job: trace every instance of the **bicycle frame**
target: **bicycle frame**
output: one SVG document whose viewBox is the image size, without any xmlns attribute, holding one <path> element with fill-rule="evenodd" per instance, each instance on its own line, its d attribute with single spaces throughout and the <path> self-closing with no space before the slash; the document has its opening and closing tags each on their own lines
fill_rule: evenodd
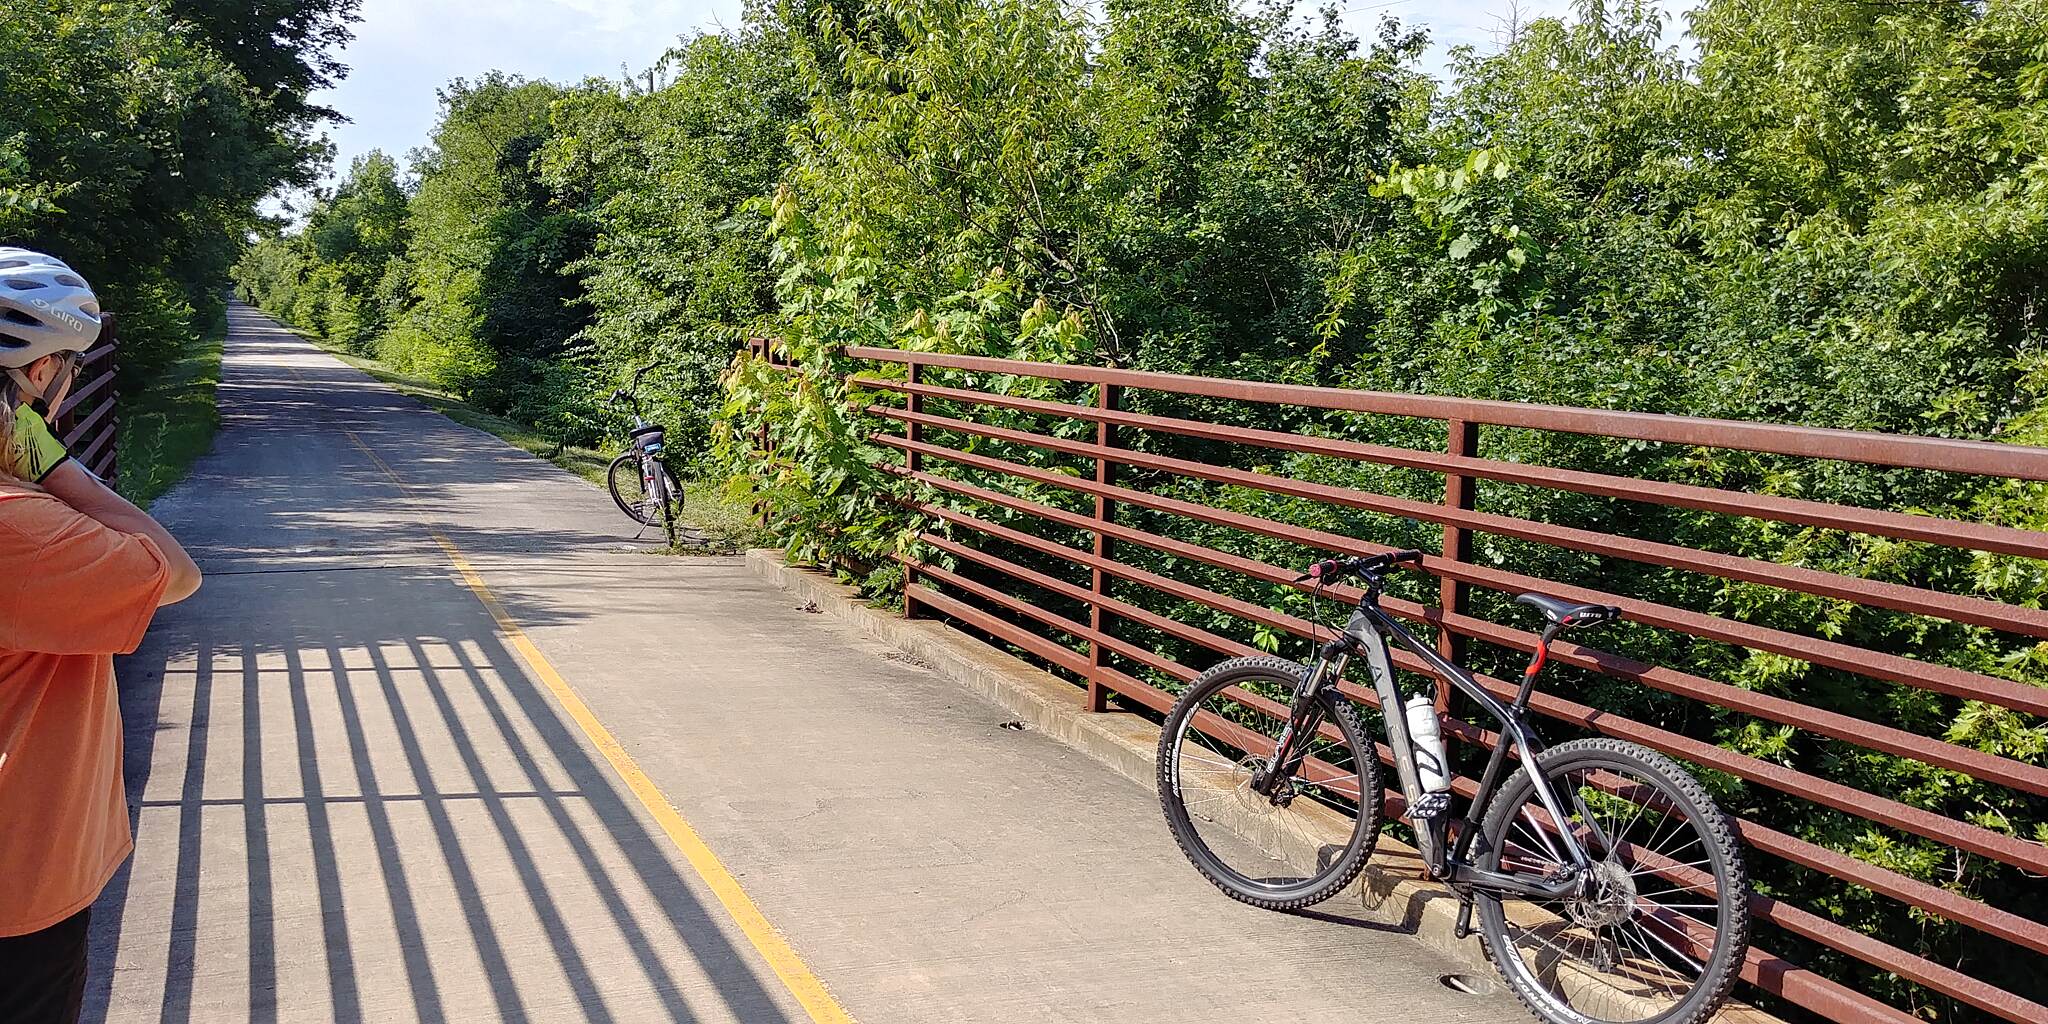
<svg viewBox="0 0 2048 1024">
<path fill-rule="evenodd" d="M 1296 722 L 1317 706 L 1322 689 L 1340 679 L 1352 656 L 1365 657 L 1380 701 L 1398 779 L 1410 809 L 1426 805 L 1401 695 L 1394 676 L 1389 636 L 1423 660 L 1434 673 L 1474 699 L 1500 722 L 1502 741 L 1493 749 L 1453 849 L 1447 849 L 1448 812 L 1412 816 L 1428 873 L 1462 891 L 1475 889 L 1552 899 L 1577 895 L 1593 863 L 1569 828 L 1557 829 L 1564 849 L 1548 852 L 1576 870 L 1557 881 L 1539 881 L 1525 875 L 1481 870 L 1467 860 L 1482 815 L 1501 781 L 1510 742 L 1519 752 L 1523 764 L 1533 766 L 1545 746 L 1522 714 L 1535 676 L 1529 674 L 1513 703 L 1503 703 L 1475 681 L 1469 672 L 1441 657 L 1378 606 L 1376 590 L 1369 590 L 1337 637 L 1322 648 L 1296 705 Z M 1535 789 L 1546 811 L 1559 823 L 1571 820 L 1553 788 L 1540 772 L 1530 772 Z M 1293 769 L 1307 752 L 1307 745 L 1275 760 Z M 1284 749 L 1292 735 L 1313 735 L 1313 720 L 1307 732 L 1291 727 L 1279 743 Z M 1538 838 L 1548 842 L 1543 829 L 1537 829 Z"/>
</svg>

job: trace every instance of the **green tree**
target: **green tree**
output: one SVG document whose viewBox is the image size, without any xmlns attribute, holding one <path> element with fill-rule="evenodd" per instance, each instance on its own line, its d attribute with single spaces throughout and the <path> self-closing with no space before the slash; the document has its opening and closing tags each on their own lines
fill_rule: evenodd
<svg viewBox="0 0 2048 1024">
<path fill-rule="evenodd" d="M 278 185 L 307 179 L 323 155 L 307 138 L 309 116 L 282 116 L 277 82 L 252 83 L 231 55 L 159 4 L 114 2 L 91 4 L 30 0 L 10 5 L 0 21 L 0 240 L 59 252 L 93 281 L 106 307 L 121 314 L 127 353 L 121 364 L 133 387 L 146 383 L 153 368 L 220 311 L 219 293 L 248 231 L 257 225 L 256 203 Z M 315 65 L 331 61 L 324 50 L 346 38 L 344 25 L 320 35 L 270 40 L 277 58 Z M 308 6 L 272 4 L 277 13 Z"/>
<path fill-rule="evenodd" d="M 712 418 L 720 401 L 719 380 L 747 328 L 774 306 L 764 216 L 750 205 L 771 193 L 788 160 L 787 133 L 803 109 L 789 42 L 777 27 L 756 22 L 733 34 L 700 36 L 669 52 L 645 77 L 643 86 L 578 91 L 555 106 L 552 137 L 542 151 L 543 176 L 563 207 L 580 210 L 594 231 L 591 256 L 567 269 L 580 274 L 592 319 L 577 338 L 593 366 L 591 401 L 618 385 L 638 366 L 654 364 L 643 395 L 650 415 L 671 425 L 672 450 L 707 454 Z"/>
<path fill-rule="evenodd" d="M 556 205 L 536 167 L 536 156 L 551 134 L 550 107 L 572 90 L 494 72 L 473 83 L 458 79 L 441 92 L 442 115 L 429 145 L 415 154 L 416 192 L 409 207 L 409 260 L 415 304 L 385 341 L 385 351 L 401 364 L 419 370 L 496 411 L 546 420 L 558 411 L 552 400 L 578 388 L 575 368 L 558 360 L 589 317 L 577 281 L 562 271 L 589 254 L 590 234 L 578 211 Z"/>
</svg>

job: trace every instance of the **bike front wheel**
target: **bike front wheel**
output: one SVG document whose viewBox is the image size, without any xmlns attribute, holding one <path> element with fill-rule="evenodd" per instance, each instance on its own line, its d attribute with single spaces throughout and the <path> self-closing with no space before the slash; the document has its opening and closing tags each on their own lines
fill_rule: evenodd
<svg viewBox="0 0 2048 1024">
<path fill-rule="evenodd" d="M 664 467 L 658 470 L 662 475 L 660 480 L 650 481 L 639 452 L 629 451 L 615 458 L 610 464 L 606 473 L 608 489 L 618 507 L 631 518 L 645 526 L 665 527 L 681 509 L 681 491 Z"/>
<path fill-rule="evenodd" d="M 1332 687 L 1320 696 L 1322 722 L 1299 769 L 1268 793 L 1254 787 L 1271 766 L 1304 668 L 1275 656 L 1226 660 L 1202 674 L 1176 702 L 1162 728 L 1158 760 L 1158 788 L 1166 818 L 1179 846 L 1202 875 L 1231 897 L 1264 909 L 1293 910 L 1333 896 L 1357 876 L 1376 842 L 1383 798 L 1377 761 L 1351 706 Z"/>
<path fill-rule="evenodd" d="M 1561 822 L 1545 807 L 1526 766 L 1507 781 L 1487 812 L 1477 862 L 1485 870 L 1551 879 L 1568 873 L 1561 833 L 1568 829 L 1593 863 L 1593 877 L 1578 896 L 1551 900 L 1477 892 L 1480 929 L 1496 966 L 1518 998 L 1542 1019 L 1560 1024 L 1695 1024 L 1713 1013 L 1728 994 L 1747 949 L 1749 888 L 1733 826 L 1696 779 L 1668 757 L 1630 743 L 1605 738 L 1576 741 L 1548 750 L 1536 759 L 1567 820 Z"/>
</svg>

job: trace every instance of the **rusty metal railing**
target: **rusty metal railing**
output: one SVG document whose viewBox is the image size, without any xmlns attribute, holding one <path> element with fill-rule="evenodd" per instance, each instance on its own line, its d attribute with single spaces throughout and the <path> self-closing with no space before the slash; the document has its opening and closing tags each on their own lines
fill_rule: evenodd
<svg viewBox="0 0 2048 1024">
<path fill-rule="evenodd" d="M 1483 534 L 2036 638 L 2048 638 L 2048 613 L 2042 609 L 1487 512 L 1476 499 L 1480 480 L 2047 560 L 2048 534 L 1989 524 L 1479 457 L 1482 429 L 1509 428 L 2048 482 L 2048 448 L 1635 413 L 1276 384 L 859 346 L 843 353 L 855 361 L 904 367 L 902 375 L 860 375 L 860 388 L 903 399 L 864 410 L 904 428 L 869 439 L 903 454 L 887 470 L 925 489 L 907 503 L 933 521 L 920 539 L 938 557 L 904 557 L 906 613 L 944 616 L 1073 675 L 1098 711 L 1114 696 L 1161 711 L 1174 695 L 1139 675 L 1189 681 L 1198 671 L 1118 632 L 1122 622 L 1222 657 L 1260 653 L 1254 646 L 1113 595 L 1113 580 L 1281 633 L 1310 637 L 1308 620 L 1141 567 L 1119 553 L 1131 546 L 1268 585 L 1295 586 L 1297 570 L 1137 526 L 1120 509 L 1140 510 L 1328 551 L 1373 555 L 1390 546 L 1127 485 L 1118 471 L 1192 480 L 1441 526 L 1441 551 L 1421 563 L 1437 580 L 1434 605 L 1388 597 L 1388 611 L 1434 629 L 1445 652 L 1460 657 L 1473 641 L 1513 653 L 1533 650 L 1534 634 L 1470 615 L 1473 588 L 1511 594 L 1532 590 L 1623 607 L 1628 619 L 1677 634 L 1826 667 L 1879 682 L 2048 717 L 2048 688 L 1645 599 L 1544 579 L 1473 561 L 1473 536 Z M 1576 702 L 1555 692 L 1538 692 L 1531 708 L 1574 729 L 1627 739 L 1764 788 L 2008 865 L 2032 876 L 2048 875 L 2048 846 Z M 1561 639 L 1551 657 L 1564 664 L 1862 748 L 1951 770 L 2025 794 L 2048 797 L 2048 767 Z M 1740 831 L 1748 848 L 1964 926 L 2038 962 L 2034 977 L 2048 977 L 2048 924 L 1979 899 L 1743 819 Z M 2048 1006 L 1770 895 L 1755 897 L 1757 919 L 2006 1021 L 2048 1021 Z M 1121 399 L 1130 391 L 1440 421 L 1446 447 L 1428 451 L 1130 411 Z M 1442 475 L 1442 500 L 1422 501 L 1190 459 L 1119 441 L 1139 434 L 1317 456 Z M 1913 1022 L 1917 1016 L 1761 949 L 1752 949 L 1741 977 L 1762 990 L 1835 1021 Z M 1023 378 L 1093 387 L 1093 402 L 1053 401 L 934 382 L 934 371 L 969 378 Z M 1025 449 L 1092 463 L 1093 474 L 1001 457 Z M 1483 748 L 1498 737 L 1453 716 L 1447 734 Z M 1039 430 L 976 421 L 975 409 L 1053 425 Z M 1027 496 L 1050 490 L 1070 493 L 1089 513 Z M 981 506 L 1048 532 L 1005 525 L 960 506 Z M 1074 618 L 1015 586 L 1087 609 Z M 1087 585 L 1045 571 L 1055 564 L 1086 569 Z M 999 547 L 1044 557 L 1038 569 L 998 553 Z M 1480 682 L 1506 699 L 1515 686 L 1484 674 Z M 1346 685 L 1350 697 L 1373 705 L 1372 691 Z M 1397 650 L 1399 667 L 1422 672 L 1419 661 Z M 1090 537 L 1085 548 L 1046 534 Z"/>
<path fill-rule="evenodd" d="M 99 341 L 81 357 L 76 379 L 69 394 L 55 416 L 52 426 L 66 448 L 80 463 L 110 484 L 114 482 L 118 469 L 118 431 L 116 382 L 118 342 L 114 315 L 104 315 Z"/>
</svg>

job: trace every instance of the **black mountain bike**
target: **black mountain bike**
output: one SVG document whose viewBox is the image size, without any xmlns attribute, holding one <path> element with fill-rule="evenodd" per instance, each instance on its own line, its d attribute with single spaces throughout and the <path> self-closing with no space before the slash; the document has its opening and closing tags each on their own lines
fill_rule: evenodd
<svg viewBox="0 0 2048 1024">
<path fill-rule="evenodd" d="M 676 524 L 683 502 L 683 492 L 668 469 L 664 460 L 665 428 L 644 420 L 637 399 L 637 390 L 642 377 L 657 364 L 650 363 L 636 372 L 628 388 L 615 391 L 610 397 L 611 404 L 628 406 L 631 418 L 627 450 L 611 462 L 606 473 L 609 492 L 623 512 L 644 526 L 662 527 L 671 546 L 677 539 Z"/>
<path fill-rule="evenodd" d="M 1531 689 L 1558 632 L 1618 619 L 1620 610 L 1529 593 L 1517 597 L 1547 621 L 1513 701 L 1505 703 L 1392 619 L 1378 604 L 1384 575 L 1419 551 L 1320 562 L 1297 582 L 1357 579 L 1365 592 L 1353 616 L 1307 668 L 1277 657 L 1234 658 L 1204 672 L 1178 700 L 1163 724 L 1158 761 L 1160 799 L 1176 840 L 1199 871 L 1229 896 L 1264 909 L 1293 910 L 1327 899 L 1357 877 L 1377 840 L 1383 801 L 1380 759 L 1339 683 L 1350 658 L 1363 657 L 1370 669 L 1399 786 L 1427 871 L 1460 899 L 1456 935 L 1470 934 L 1475 906 L 1487 951 L 1516 996 L 1541 1019 L 1557 1023 L 1697 1024 L 1724 1001 L 1748 947 L 1750 889 L 1732 826 L 1698 781 L 1668 757 L 1636 745 L 1602 737 L 1545 748 L 1525 715 Z M 1499 736 L 1462 819 L 1454 825 L 1435 707 L 1419 696 L 1404 706 L 1392 668 L 1390 637 L 1499 721 Z M 1502 781 L 1511 748 L 1522 765 Z"/>
</svg>

